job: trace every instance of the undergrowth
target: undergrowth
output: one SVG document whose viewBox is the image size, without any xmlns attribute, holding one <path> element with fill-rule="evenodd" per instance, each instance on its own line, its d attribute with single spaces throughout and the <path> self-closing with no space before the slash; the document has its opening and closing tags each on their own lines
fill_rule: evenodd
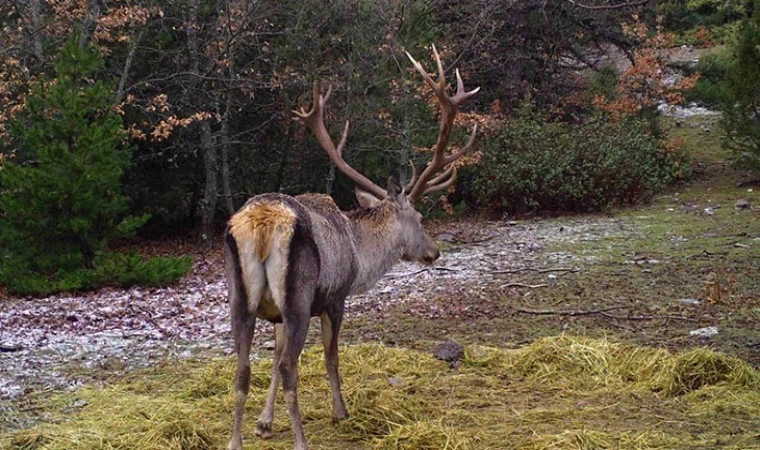
<svg viewBox="0 0 760 450">
<path fill-rule="evenodd" d="M 335 425 L 331 422 L 328 384 L 324 375 L 322 351 L 317 346 L 305 352 L 300 361 L 300 404 L 311 449 L 443 450 L 494 449 L 693 448 L 758 448 L 760 423 L 760 372 L 742 361 L 701 348 L 674 354 L 664 350 L 618 344 L 603 340 L 563 336 L 541 339 L 518 351 L 476 346 L 467 347 L 462 365 L 456 369 L 417 351 L 366 344 L 341 348 L 344 394 L 351 417 Z M 48 424 L 0 436 L 0 447 L 11 450 L 152 449 L 201 450 L 223 448 L 229 435 L 232 408 L 234 361 L 229 358 L 202 362 L 168 363 L 100 389 L 86 388 L 54 398 L 43 406 L 55 417 Z M 244 434 L 247 448 L 268 449 L 291 449 L 292 439 L 282 397 L 278 398 L 274 438 L 264 441 L 253 436 L 253 428 L 268 385 L 271 360 L 265 359 L 252 366 L 252 387 L 246 415 Z"/>
</svg>

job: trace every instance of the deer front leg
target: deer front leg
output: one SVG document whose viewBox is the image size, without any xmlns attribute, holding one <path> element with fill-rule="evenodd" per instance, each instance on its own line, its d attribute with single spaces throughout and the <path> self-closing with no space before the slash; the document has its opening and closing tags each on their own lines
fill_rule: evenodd
<svg viewBox="0 0 760 450">
<path fill-rule="evenodd" d="M 272 378 L 265 406 L 256 424 L 256 435 L 264 439 L 269 438 L 272 433 L 272 426 L 274 415 L 274 405 L 281 378 L 279 367 L 285 340 L 283 332 L 283 324 L 279 323 L 274 325 L 275 342 L 275 346 L 273 362 Z"/>
<path fill-rule="evenodd" d="M 330 384 L 332 396 L 332 419 L 337 422 L 349 417 L 343 400 L 341 390 L 341 382 L 339 374 L 338 339 L 339 331 L 341 324 L 341 317 L 337 314 L 333 314 L 331 320 L 331 315 L 326 312 L 321 314 L 320 319 L 322 340 L 324 347 L 326 369 Z"/>
</svg>

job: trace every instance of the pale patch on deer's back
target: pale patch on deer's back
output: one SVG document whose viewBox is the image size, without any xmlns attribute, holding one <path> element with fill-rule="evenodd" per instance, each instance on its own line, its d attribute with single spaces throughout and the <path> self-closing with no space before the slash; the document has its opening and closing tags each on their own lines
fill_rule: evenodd
<svg viewBox="0 0 760 450">
<path fill-rule="evenodd" d="M 296 215 L 290 208 L 280 203 L 252 203 L 232 216 L 229 221 L 230 231 L 240 247 L 242 243 L 252 244 L 255 249 L 259 262 L 265 262 L 269 256 L 271 245 L 289 244 L 296 221 Z"/>
<path fill-rule="evenodd" d="M 281 302 L 284 297 L 284 285 L 290 244 L 296 222 L 296 213 L 287 206 L 278 202 L 253 202 L 239 211 L 229 220 L 230 232 L 237 243 L 239 250 L 242 273 L 248 296 L 248 309 L 252 312 L 259 310 L 265 316 L 280 316 Z M 280 311 L 273 311 L 272 300 Z"/>
</svg>

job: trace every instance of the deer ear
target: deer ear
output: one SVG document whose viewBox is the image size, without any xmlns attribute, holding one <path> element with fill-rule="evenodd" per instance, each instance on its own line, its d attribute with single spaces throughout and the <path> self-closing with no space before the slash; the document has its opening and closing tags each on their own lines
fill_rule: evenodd
<svg viewBox="0 0 760 450">
<path fill-rule="evenodd" d="M 381 200 L 369 193 L 358 188 L 355 188 L 355 195 L 358 202 L 361 207 L 366 208 L 373 208 L 378 206 L 381 204 Z"/>
</svg>

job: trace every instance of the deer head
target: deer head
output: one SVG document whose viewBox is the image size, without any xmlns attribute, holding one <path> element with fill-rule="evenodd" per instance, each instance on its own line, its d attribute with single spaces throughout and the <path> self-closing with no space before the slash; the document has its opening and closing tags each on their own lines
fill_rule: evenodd
<svg viewBox="0 0 760 450">
<path fill-rule="evenodd" d="M 407 51 L 407 56 L 426 82 L 432 89 L 441 109 L 439 136 L 433 148 L 433 155 L 420 175 L 411 160 L 412 177 L 403 188 L 391 176 L 386 189 L 380 187 L 346 163 L 342 156 L 351 122 L 346 121 L 339 143 L 335 145 L 327 130 L 324 121 L 324 110 L 332 91 L 331 86 L 325 95 L 321 95 L 318 83 L 313 84 L 313 104 L 308 112 L 304 107 L 294 112 L 298 118 L 306 122 L 322 147 L 339 170 L 355 182 L 358 188 L 356 194 L 359 204 L 365 208 L 374 208 L 384 206 L 391 210 L 395 216 L 395 231 L 403 246 L 403 259 L 427 263 L 431 263 L 439 257 L 438 247 L 422 226 L 422 216 L 414 207 L 415 202 L 427 194 L 449 188 L 456 180 L 456 168 L 453 163 L 469 151 L 474 143 L 478 126 L 474 127 L 466 145 L 447 154 L 448 143 L 459 106 L 478 92 L 479 88 L 466 92 L 458 68 L 456 71 L 457 91 L 451 96 L 439 54 L 433 45 L 433 51 L 438 71 L 438 81 L 433 80 L 421 65 Z"/>
</svg>

